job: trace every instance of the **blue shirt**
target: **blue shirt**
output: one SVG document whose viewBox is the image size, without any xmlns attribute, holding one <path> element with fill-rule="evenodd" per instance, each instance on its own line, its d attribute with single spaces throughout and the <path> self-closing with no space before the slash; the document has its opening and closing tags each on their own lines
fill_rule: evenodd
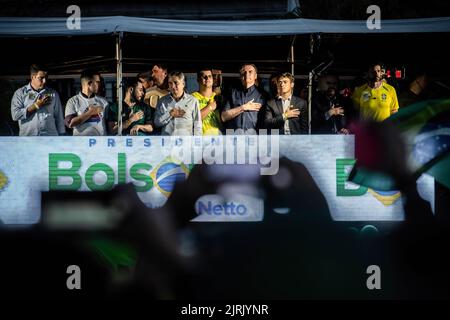
<svg viewBox="0 0 450 320">
<path fill-rule="evenodd" d="M 190 94 L 184 93 L 180 100 L 176 101 L 171 94 L 165 96 L 159 99 L 157 103 L 154 122 L 156 127 L 162 127 L 161 135 L 202 135 L 202 120 L 198 100 Z M 180 108 L 186 112 L 182 117 L 175 118 L 170 115 L 170 111 L 175 108 Z"/>
<path fill-rule="evenodd" d="M 50 88 L 44 88 L 39 91 L 35 91 L 29 82 L 29 84 L 19 89 L 15 92 L 11 101 L 11 113 L 13 121 L 18 121 L 20 130 L 19 135 L 22 136 L 52 136 L 63 135 L 65 131 L 63 111 L 59 96 L 57 92 Z M 39 95 L 44 93 L 50 95 L 49 101 L 34 112 L 30 113 L 26 111 L 27 107 L 37 101 Z"/>
<path fill-rule="evenodd" d="M 241 106 L 246 103 L 251 101 L 253 99 L 253 103 L 260 103 L 262 106 L 260 111 L 246 111 L 240 114 L 235 118 L 225 122 L 226 128 L 231 129 L 242 129 L 246 130 L 251 129 L 257 130 L 258 116 L 259 112 L 263 112 L 265 106 L 266 100 L 264 93 L 254 85 L 247 89 L 242 88 L 236 88 L 231 90 L 231 96 L 227 100 L 225 104 L 224 109 L 226 111 L 236 107 Z"/>
</svg>

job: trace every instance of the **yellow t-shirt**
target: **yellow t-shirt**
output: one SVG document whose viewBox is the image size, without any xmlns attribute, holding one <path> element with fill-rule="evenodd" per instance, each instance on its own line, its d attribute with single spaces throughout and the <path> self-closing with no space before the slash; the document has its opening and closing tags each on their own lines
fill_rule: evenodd
<svg viewBox="0 0 450 320">
<path fill-rule="evenodd" d="M 361 118 L 367 120 L 369 119 L 377 121 L 383 121 L 398 110 L 399 107 L 395 88 L 385 82 L 380 87 L 375 89 L 370 87 L 366 84 L 356 88 L 352 96 L 353 102 L 357 110 L 359 110 Z"/>
<path fill-rule="evenodd" d="M 220 135 L 222 126 L 220 119 L 220 113 L 217 107 L 213 112 L 209 112 L 207 116 L 202 120 L 203 135 Z M 198 92 L 191 93 L 199 102 L 200 111 L 201 110 L 206 107 L 211 100 L 214 100 L 215 94 L 208 98 L 202 95 Z"/>
</svg>

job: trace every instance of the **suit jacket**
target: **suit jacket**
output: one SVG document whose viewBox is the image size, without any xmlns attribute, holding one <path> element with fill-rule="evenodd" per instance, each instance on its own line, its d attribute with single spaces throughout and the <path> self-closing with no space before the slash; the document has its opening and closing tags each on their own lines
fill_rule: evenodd
<svg viewBox="0 0 450 320">
<path fill-rule="evenodd" d="M 266 106 L 264 124 L 265 128 L 270 129 L 280 129 L 280 134 L 284 134 L 283 108 L 281 99 L 277 98 L 269 101 Z M 291 101 L 291 105 L 300 110 L 300 116 L 297 118 L 291 118 L 287 120 L 289 123 L 290 134 L 308 134 L 308 123 L 307 104 L 305 100 L 295 96 L 292 96 Z"/>
<path fill-rule="evenodd" d="M 334 134 L 340 131 L 341 129 L 346 127 L 349 119 L 351 119 L 354 113 L 351 107 L 351 102 L 350 100 L 338 95 L 331 101 L 324 93 L 319 93 L 313 97 L 312 106 L 312 134 Z M 333 104 L 344 108 L 344 116 L 336 116 L 326 117 L 326 114 L 330 109 Z"/>
</svg>

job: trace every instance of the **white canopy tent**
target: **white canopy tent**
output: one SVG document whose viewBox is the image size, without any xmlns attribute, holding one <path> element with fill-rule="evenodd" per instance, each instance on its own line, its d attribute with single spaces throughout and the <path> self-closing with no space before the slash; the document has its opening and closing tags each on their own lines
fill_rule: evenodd
<svg viewBox="0 0 450 320">
<path fill-rule="evenodd" d="M 65 36 L 100 35 L 116 34 L 116 50 L 115 54 L 117 65 L 117 91 L 119 114 L 121 114 L 122 106 L 122 40 L 124 33 L 129 33 L 172 36 L 215 36 L 219 37 L 232 36 L 269 36 L 292 35 L 293 39 L 290 50 L 290 63 L 294 74 L 294 47 L 295 35 L 302 34 L 329 33 L 429 33 L 450 32 L 450 17 L 415 19 L 381 20 L 381 29 L 368 29 L 366 20 L 329 20 L 295 19 L 253 20 L 240 21 L 226 20 L 186 20 L 160 19 L 120 16 L 107 16 L 105 17 L 81 17 L 80 22 L 80 29 L 70 29 L 67 25 L 68 17 L 0 17 L 0 37 L 42 37 Z M 310 70 L 309 79 L 309 98 L 308 105 L 309 121 L 311 121 L 311 111 L 312 83 L 314 70 Z M 119 119 L 119 134 L 121 134 L 121 124 Z"/>
<path fill-rule="evenodd" d="M 72 30 L 67 27 L 68 17 L 36 17 L 30 18 L 8 17 L 0 17 L 0 37 L 40 36 L 91 35 L 126 32 L 134 33 L 181 36 L 259 36 L 282 35 L 292 35 L 310 33 L 403 33 L 450 32 L 450 17 L 415 19 L 381 20 L 381 29 L 368 29 L 366 20 L 330 20 L 300 19 L 248 20 L 244 21 L 222 20 L 184 20 L 160 19 L 120 16 L 107 16 L 105 17 L 81 17 L 79 30 Z"/>
</svg>

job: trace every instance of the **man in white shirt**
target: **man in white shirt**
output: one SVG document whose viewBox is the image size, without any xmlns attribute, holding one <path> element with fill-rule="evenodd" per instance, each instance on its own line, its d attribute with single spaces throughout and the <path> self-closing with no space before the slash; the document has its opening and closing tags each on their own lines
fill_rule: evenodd
<svg viewBox="0 0 450 320">
<path fill-rule="evenodd" d="M 185 92 L 185 75 L 181 72 L 172 72 L 169 76 L 169 86 L 170 94 L 159 99 L 156 110 L 154 122 L 156 127 L 161 127 L 161 135 L 202 135 L 202 120 L 198 100 L 191 95 Z"/>
<path fill-rule="evenodd" d="M 109 103 L 104 98 L 97 95 L 100 84 L 100 75 L 98 72 L 87 70 L 82 73 L 81 78 L 81 92 L 69 99 L 66 105 L 65 118 L 66 126 L 73 129 L 73 135 L 90 136 L 95 136 L 106 135 L 106 126 L 104 116 L 105 110 Z"/>
<path fill-rule="evenodd" d="M 19 136 L 51 136 L 64 135 L 65 131 L 63 113 L 62 107 L 58 93 L 54 90 L 46 86 L 47 78 L 47 72 L 45 67 L 34 64 L 30 67 L 31 82 L 15 91 L 11 103 L 11 113 L 13 121 L 18 121 L 20 131 Z"/>
</svg>

